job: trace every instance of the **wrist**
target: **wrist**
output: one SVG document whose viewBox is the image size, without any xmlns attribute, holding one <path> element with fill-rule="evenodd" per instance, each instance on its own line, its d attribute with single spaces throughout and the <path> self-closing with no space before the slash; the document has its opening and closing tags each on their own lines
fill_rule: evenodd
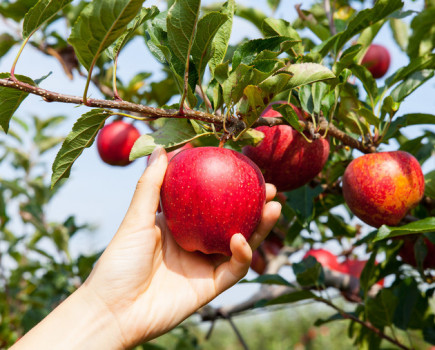
<svg viewBox="0 0 435 350">
<path fill-rule="evenodd" d="M 116 350 L 125 348 L 121 332 L 116 319 L 105 304 L 86 286 L 82 286 L 62 303 L 42 321 L 24 336 L 13 348 L 13 350 L 26 349 L 62 349 L 66 350 L 73 349 L 99 349 Z"/>
</svg>

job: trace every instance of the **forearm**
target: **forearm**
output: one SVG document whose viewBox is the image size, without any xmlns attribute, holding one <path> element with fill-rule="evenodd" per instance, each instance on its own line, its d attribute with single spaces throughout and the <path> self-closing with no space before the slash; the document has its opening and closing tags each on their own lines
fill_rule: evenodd
<svg viewBox="0 0 435 350">
<path fill-rule="evenodd" d="M 42 321 L 37 325 L 22 338 L 11 348 L 12 350 L 29 349 L 61 349 L 65 350 L 74 349 L 103 349 L 108 350 L 123 349 L 123 340 L 118 326 L 115 319 L 104 304 L 94 295 L 93 295 L 84 287 L 82 287 L 65 300 Z"/>
</svg>

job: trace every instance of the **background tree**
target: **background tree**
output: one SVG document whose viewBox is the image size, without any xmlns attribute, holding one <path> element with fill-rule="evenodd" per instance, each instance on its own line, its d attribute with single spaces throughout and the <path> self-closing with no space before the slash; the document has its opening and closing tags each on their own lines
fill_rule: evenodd
<svg viewBox="0 0 435 350">
<path fill-rule="evenodd" d="M 323 170 L 306 184 L 280 195 L 284 215 L 272 233 L 282 241 L 278 250 L 258 249 L 259 258 L 264 260 L 264 274 L 249 283 L 262 283 L 260 291 L 244 303 L 220 308 L 206 307 L 198 312 L 202 321 L 229 320 L 244 347 L 246 342 L 233 323 L 231 316 L 257 308 L 309 300 L 326 305 L 337 312 L 329 318 L 317 320 L 316 325 L 347 319 L 349 337 L 358 347 L 374 349 L 392 345 L 405 349 L 417 347 L 420 341 L 435 345 L 435 319 L 433 301 L 435 224 L 434 211 L 433 128 L 429 128 L 417 139 L 408 138 L 405 130 L 411 126 L 434 124 L 434 115 L 421 113 L 403 114 L 400 110 L 401 103 L 422 85 L 432 80 L 435 68 L 434 3 L 426 0 L 421 11 L 403 11 L 404 2 L 379 0 L 373 4 L 357 1 L 314 2 L 310 7 L 295 6 L 299 17 L 292 23 L 230 1 L 217 4 L 203 4 L 198 0 L 176 0 L 158 8 L 139 0 L 107 1 L 18 0 L 1 2 L 0 11 L 9 28 L 1 35 L 0 58 L 16 45 L 22 45 L 9 71 L 0 75 L 0 126 L 9 135 L 2 138 L 2 163 L 15 169 L 11 179 L 0 179 L 1 257 L 1 339 L 3 348 L 10 345 L 83 281 L 99 254 L 70 256 L 68 242 L 76 232 L 88 226 L 76 224 L 73 216 L 60 223 L 48 222 L 44 215 L 45 207 L 69 175 L 74 163 L 94 141 L 100 129 L 112 123 L 112 116 L 134 119 L 139 128 L 144 123 L 150 131 L 137 139 L 130 153 L 130 161 L 149 155 L 158 144 L 172 151 L 186 144 L 224 146 L 240 151 L 247 145 L 256 146 L 270 129 L 254 129 L 261 126 L 290 125 L 300 137 L 312 144 L 321 139 L 329 139 L 329 156 Z M 352 158 L 386 149 L 407 151 L 426 167 L 424 195 L 415 207 L 394 226 L 371 224 L 380 228 L 361 226 L 344 204 L 341 179 Z M 13 117 L 20 104 L 30 94 L 40 96 L 44 101 L 83 106 L 86 110 L 76 121 L 52 162 L 51 185 L 47 184 L 38 160 L 61 142 L 52 128 L 63 120 L 59 117 L 33 120 L 30 124 Z M 29 46 L 56 59 L 69 77 L 83 76 L 85 81 L 81 90 L 69 95 L 62 91 L 44 88 L 47 76 L 38 79 L 20 75 L 20 55 Z M 372 71 L 367 58 L 372 42 L 382 27 L 390 25 L 396 44 L 409 56 L 409 63 L 376 82 L 380 69 Z M 140 73 L 128 80 L 116 75 L 123 63 L 119 58 L 129 42 L 139 39 L 161 64 L 162 78 L 149 84 L 150 73 Z M 263 34 L 258 38 L 228 45 L 236 17 L 250 21 Z M 341 251 L 339 261 L 327 261 L 312 251 L 296 261 L 291 255 L 310 246 L 328 248 L 332 244 Z M 338 290 L 353 303 L 344 310 L 341 303 L 328 297 L 326 286 Z M 196 334 L 183 327 L 179 342 L 194 346 Z M 271 110 L 281 113 L 279 118 L 262 116 L 269 104 L 278 101 Z M 290 263 L 294 274 L 290 277 L 279 272 Z M 97 88 L 102 97 L 88 96 L 92 85 Z M 277 1 L 267 1 L 273 11 L 284 5 Z M 19 217 L 22 222 L 22 230 L 11 224 Z"/>
</svg>

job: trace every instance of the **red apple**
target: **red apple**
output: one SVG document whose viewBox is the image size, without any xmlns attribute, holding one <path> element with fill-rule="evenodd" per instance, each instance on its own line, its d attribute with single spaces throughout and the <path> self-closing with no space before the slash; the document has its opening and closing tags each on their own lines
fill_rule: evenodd
<svg viewBox="0 0 435 350">
<path fill-rule="evenodd" d="M 130 152 L 135 142 L 140 136 L 139 131 L 131 124 L 119 120 L 105 126 L 99 132 L 97 139 L 97 149 L 102 160 L 109 165 L 120 166 L 125 166 L 131 163 L 129 159 Z"/>
<path fill-rule="evenodd" d="M 167 168 L 161 191 L 161 205 L 169 227 L 177 243 L 184 249 L 188 251 L 200 251 L 207 254 L 217 253 L 231 255 L 230 246 L 230 240 L 233 234 L 240 233 L 249 239 L 261 219 L 261 215 L 265 202 L 265 184 L 263 176 L 257 166 L 245 156 L 232 150 L 214 147 L 199 147 L 185 150 L 172 159 Z"/>
<path fill-rule="evenodd" d="M 330 269 L 331 270 L 340 272 L 344 272 L 343 267 L 338 263 L 337 258 L 334 254 L 324 249 L 311 249 L 305 254 L 304 259 L 310 256 L 314 257 L 322 266 Z"/>
<path fill-rule="evenodd" d="M 268 260 L 278 255 L 280 251 L 283 246 L 283 240 L 275 234 L 270 233 L 267 237 L 261 244 L 259 248 L 253 252 L 252 258 L 251 265 L 250 265 L 253 270 L 260 275 L 264 273 L 267 264 L 267 260 Z"/>
<path fill-rule="evenodd" d="M 364 222 L 374 227 L 379 227 L 384 224 L 392 226 L 397 225 L 408 212 L 419 203 L 424 193 L 424 178 L 419 162 L 407 152 L 399 151 L 368 154 L 355 159 L 346 168 L 342 181 L 344 199 L 352 212 Z"/>
<path fill-rule="evenodd" d="M 263 172 L 266 181 L 275 185 L 278 191 L 289 191 L 297 188 L 307 183 L 315 177 L 322 169 L 328 158 L 329 152 L 329 144 L 327 140 L 322 138 L 314 140 L 310 143 L 298 132 L 288 125 L 280 125 L 272 127 L 262 126 L 255 128 L 266 135 L 257 147 L 250 146 L 243 147 L 243 153 L 255 162 Z M 282 115 L 274 110 L 269 106 L 262 115 L 265 117 L 282 117 Z M 303 112 L 292 104 L 290 105 L 302 120 L 303 118 Z"/>
<path fill-rule="evenodd" d="M 182 151 L 186 149 L 190 149 L 195 147 L 190 143 L 186 143 L 186 144 L 179 148 L 175 150 L 168 153 L 167 154 L 168 161 L 169 161 L 176 155 Z"/>
<path fill-rule="evenodd" d="M 404 262 L 412 266 L 417 267 L 417 262 L 415 257 L 414 246 L 416 241 L 418 237 L 410 235 L 412 236 L 404 236 L 397 239 L 403 239 L 404 243 L 402 247 L 399 252 L 399 256 L 401 257 Z M 426 256 L 423 262 L 423 269 L 431 268 L 435 268 L 435 245 L 428 239 L 424 237 L 424 242 L 426 246 L 427 252 Z"/>
<path fill-rule="evenodd" d="M 350 275 L 359 279 L 360 279 L 361 274 L 367 262 L 367 260 L 348 259 L 343 262 L 340 265 L 342 269 L 342 272 Z M 385 285 L 384 284 L 384 280 L 381 280 L 376 283 L 380 285 L 381 286 Z"/>
<path fill-rule="evenodd" d="M 388 70 L 390 63 L 391 58 L 388 50 L 384 46 L 375 44 L 371 44 L 362 60 L 362 65 L 366 66 L 371 73 L 374 78 L 378 79 L 385 75 Z"/>
</svg>

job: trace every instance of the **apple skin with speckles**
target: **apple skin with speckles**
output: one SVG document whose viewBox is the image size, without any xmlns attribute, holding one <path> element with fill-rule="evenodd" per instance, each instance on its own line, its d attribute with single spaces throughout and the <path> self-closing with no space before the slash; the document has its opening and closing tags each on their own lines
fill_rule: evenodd
<svg viewBox="0 0 435 350">
<path fill-rule="evenodd" d="M 383 152 L 364 155 L 353 160 L 346 169 L 342 181 L 342 186 L 344 198 L 350 210 L 365 223 L 377 228 L 383 225 L 396 226 L 409 211 L 415 207 L 423 197 L 424 191 L 424 177 L 419 163 L 415 157 L 405 151 L 394 151 L 392 152 Z"/>
<path fill-rule="evenodd" d="M 372 76 L 376 79 L 383 77 L 389 69 L 391 58 L 388 50 L 384 46 L 376 44 L 371 44 L 368 49 L 362 60 L 361 64 L 365 66 L 371 72 Z"/>
<path fill-rule="evenodd" d="M 161 189 L 161 205 L 169 228 L 176 242 L 184 249 L 188 251 L 198 251 L 208 254 L 218 253 L 231 256 L 230 241 L 233 234 L 240 233 L 248 240 L 260 222 L 263 208 L 265 204 L 265 181 L 258 167 L 244 155 L 229 149 L 213 147 L 198 147 L 185 150 L 172 159 L 169 163 Z"/>
<path fill-rule="evenodd" d="M 135 142 L 140 136 L 140 132 L 133 125 L 120 120 L 118 120 L 104 126 L 100 131 L 97 138 L 97 149 L 102 160 L 106 163 L 113 166 L 125 166 L 130 164 L 129 156 L 132 148 Z"/>
<path fill-rule="evenodd" d="M 257 164 L 261 170 L 266 181 L 275 185 L 278 191 L 289 191 L 295 189 L 304 185 L 313 179 L 322 169 L 328 159 L 330 147 L 329 143 L 326 139 L 322 138 L 314 140 L 310 143 L 297 131 L 288 125 L 279 125 L 271 127 L 263 126 L 255 128 L 264 133 L 265 137 L 256 147 L 246 145 L 243 149 L 243 153 Z M 263 117 L 283 117 L 280 113 L 274 110 L 269 106 L 263 113 Z M 302 121 L 304 118 L 304 114 L 300 109 L 289 103 Z M 282 101 L 278 103 L 287 103 Z"/>
</svg>

